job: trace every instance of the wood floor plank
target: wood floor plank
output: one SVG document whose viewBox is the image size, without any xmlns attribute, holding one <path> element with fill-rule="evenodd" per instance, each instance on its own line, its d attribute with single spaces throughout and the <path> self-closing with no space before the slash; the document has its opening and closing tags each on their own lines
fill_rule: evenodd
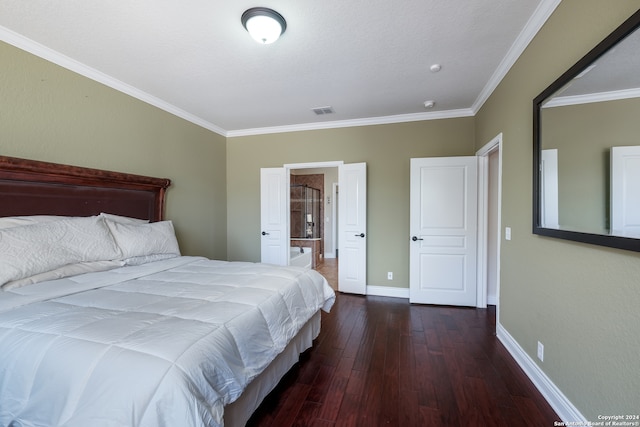
<svg viewBox="0 0 640 427">
<path fill-rule="evenodd" d="M 416 364 L 413 341 L 411 336 L 404 335 L 399 338 L 398 367 L 398 385 L 401 393 L 407 391 L 414 391 L 418 389 L 419 385 L 417 376 L 415 375 L 416 371 Z"/>
<path fill-rule="evenodd" d="M 325 356 L 319 353 L 315 353 L 305 352 L 301 357 L 300 362 L 297 366 L 298 370 L 297 378 L 297 382 L 305 384 L 312 384 L 315 380 L 318 374 L 320 367 L 324 364 Z"/>
<path fill-rule="evenodd" d="M 312 348 L 303 354 L 299 363 L 288 373 L 251 418 L 247 426 L 271 427 L 308 426 L 326 427 L 395 426 L 407 427 L 436 426 L 550 426 L 559 418 L 495 336 L 495 308 L 482 309 L 413 305 L 402 299 L 339 294 L 330 314 L 323 313 L 321 331 Z"/>
<path fill-rule="evenodd" d="M 359 425 L 360 419 L 359 421 L 361 410 L 360 411 L 361 404 L 360 394 L 345 393 L 336 419 L 335 426 L 346 427 L 354 427 Z M 355 372 L 361 372 L 360 370 Z"/>
<path fill-rule="evenodd" d="M 398 425 L 399 387 L 399 374 L 401 331 L 405 330 L 402 313 L 392 312 L 389 316 L 386 331 L 387 338 L 385 348 L 386 351 L 382 373 L 382 384 L 381 407 L 379 422 L 382 425 Z"/>
<path fill-rule="evenodd" d="M 333 423 L 322 420 L 318 418 L 319 411 L 321 405 L 315 402 L 305 401 L 300 408 L 296 416 L 292 426 L 299 427 L 305 427 L 315 425 L 320 425 L 319 422 L 326 423 L 324 424 L 330 426 L 334 424 Z"/>
<path fill-rule="evenodd" d="M 291 392 L 285 400 L 273 420 L 272 425 L 277 426 L 286 426 L 284 425 L 293 426 L 298 418 L 300 408 L 305 404 L 309 388 L 309 386 L 305 384 L 296 383 L 291 386 Z"/>
<path fill-rule="evenodd" d="M 367 321 L 365 315 L 364 310 L 359 309 L 355 318 L 353 322 L 351 332 L 349 336 L 343 353 L 343 357 L 347 358 L 351 358 L 355 359 L 357 355 L 360 348 L 360 343 L 362 339 L 365 326 Z"/>
<path fill-rule="evenodd" d="M 345 394 L 348 381 L 348 378 L 341 376 L 334 376 L 327 390 L 327 394 L 324 398 L 318 414 L 319 419 L 335 422 L 337 418 Z"/>
</svg>

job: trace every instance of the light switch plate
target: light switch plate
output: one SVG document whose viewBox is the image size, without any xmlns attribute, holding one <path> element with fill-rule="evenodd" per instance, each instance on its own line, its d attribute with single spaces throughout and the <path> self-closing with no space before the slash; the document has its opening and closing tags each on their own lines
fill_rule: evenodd
<svg viewBox="0 0 640 427">
<path fill-rule="evenodd" d="M 543 344 L 539 341 L 538 340 L 537 351 L 537 356 L 540 361 L 544 361 L 544 348 Z"/>
</svg>

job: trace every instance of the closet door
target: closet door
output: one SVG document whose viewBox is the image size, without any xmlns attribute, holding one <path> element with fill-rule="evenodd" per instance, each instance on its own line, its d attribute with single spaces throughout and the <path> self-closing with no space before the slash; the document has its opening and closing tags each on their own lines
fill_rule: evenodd
<svg viewBox="0 0 640 427">
<path fill-rule="evenodd" d="M 410 302 L 415 303 L 468 306 L 476 306 L 477 242 L 477 157 L 467 157 L 411 158 L 410 199 Z"/>
</svg>

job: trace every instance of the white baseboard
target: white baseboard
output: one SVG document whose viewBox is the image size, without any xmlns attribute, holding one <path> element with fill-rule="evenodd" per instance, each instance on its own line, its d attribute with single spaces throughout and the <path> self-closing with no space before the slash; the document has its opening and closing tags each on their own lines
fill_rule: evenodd
<svg viewBox="0 0 640 427">
<path fill-rule="evenodd" d="M 332 259 L 335 258 L 335 253 L 325 253 L 324 256 L 324 258 L 328 259 Z"/>
<path fill-rule="evenodd" d="M 586 419 L 561 391 L 547 376 L 500 323 L 496 324 L 496 333 L 498 338 L 506 348 L 518 364 L 558 415 L 563 422 L 567 423 L 571 422 L 580 423 L 580 425 L 588 425 Z"/>
<path fill-rule="evenodd" d="M 380 286 L 372 286 L 368 285 L 366 289 L 367 295 L 389 297 L 404 298 L 409 299 L 409 288 L 388 287 Z"/>
<path fill-rule="evenodd" d="M 366 295 L 379 296 L 401 298 L 410 299 L 410 292 L 409 288 L 388 287 L 382 286 L 375 286 L 367 285 L 366 290 Z M 497 298 L 493 297 L 494 298 L 489 297 L 487 301 L 488 305 L 497 305 Z"/>
</svg>

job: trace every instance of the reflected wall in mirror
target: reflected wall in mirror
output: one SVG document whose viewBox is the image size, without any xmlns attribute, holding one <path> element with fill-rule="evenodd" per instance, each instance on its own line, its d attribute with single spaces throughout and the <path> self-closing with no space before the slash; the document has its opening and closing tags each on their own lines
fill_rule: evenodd
<svg viewBox="0 0 640 427">
<path fill-rule="evenodd" d="M 533 233 L 542 235 L 630 250 L 640 251 L 640 9 L 583 58 L 534 99 Z"/>
</svg>

